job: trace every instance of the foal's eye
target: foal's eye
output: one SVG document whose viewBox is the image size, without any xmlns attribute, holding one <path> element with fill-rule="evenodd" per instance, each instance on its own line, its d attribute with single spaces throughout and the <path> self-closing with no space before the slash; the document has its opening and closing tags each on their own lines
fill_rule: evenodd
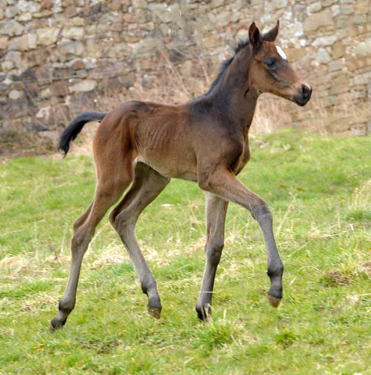
<svg viewBox="0 0 371 375">
<path fill-rule="evenodd" d="M 276 66 L 276 62 L 273 60 L 269 60 L 271 61 L 266 61 L 265 64 L 268 69 L 272 69 Z"/>
</svg>

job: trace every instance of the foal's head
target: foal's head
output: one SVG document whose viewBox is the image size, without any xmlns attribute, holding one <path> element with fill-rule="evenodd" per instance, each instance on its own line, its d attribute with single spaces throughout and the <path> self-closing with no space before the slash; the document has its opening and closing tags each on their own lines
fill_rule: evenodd
<svg viewBox="0 0 371 375">
<path fill-rule="evenodd" d="M 301 106 L 303 106 L 310 100 L 312 89 L 308 84 L 304 82 L 292 68 L 288 61 L 286 56 L 282 49 L 274 44 L 279 30 L 279 21 L 276 26 L 267 33 L 262 35 L 254 23 L 252 23 L 249 29 L 249 44 L 251 60 L 250 59 L 249 80 L 249 89 L 253 88 L 259 93 L 268 92 L 292 101 Z"/>
</svg>

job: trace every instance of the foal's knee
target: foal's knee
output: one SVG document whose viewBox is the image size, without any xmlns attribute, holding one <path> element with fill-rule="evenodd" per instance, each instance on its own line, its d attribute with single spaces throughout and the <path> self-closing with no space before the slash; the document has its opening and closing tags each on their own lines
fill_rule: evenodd
<svg viewBox="0 0 371 375">
<path fill-rule="evenodd" d="M 224 241 L 220 241 L 222 242 L 216 242 L 210 245 L 206 245 L 205 252 L 206 250 L 207 259 L 209 263 L 213 266 L 217 266 L 219 264 L 222 253 L 222 251 L 224 247 Z"/>
<path fill-rule="evenodd" d="M 75 252 L 79 252 L 81 249 L 84 253 L 95 231 L 90 229 L 87 229 L 83 226 L 81 226 L 76 229 L 74 229 L 74 233 L 71 242 L 71 249 L 73 253 Z"/>
<path fill-rule="evenodd" d="M 271 211 L 267 203 L 262 199 L 255 203 L 251 209 L 251 213 L 253 217 L 257 220 L 259 224 L 266 223 L 272 224 L 273 220 L 273 216 Z"/>
<path fill-rule="evenodd" d="M 128 215 L 124 210 L 117 214 L 115 214 L 113 210 L 109 215 L 109 219 L 112 225 L 119 234 L 122 234 L 128 230 L 133 229 L 133 231 L 135 227 L 135 223 L 133 220 L 132 215 Z"/>
</svg>

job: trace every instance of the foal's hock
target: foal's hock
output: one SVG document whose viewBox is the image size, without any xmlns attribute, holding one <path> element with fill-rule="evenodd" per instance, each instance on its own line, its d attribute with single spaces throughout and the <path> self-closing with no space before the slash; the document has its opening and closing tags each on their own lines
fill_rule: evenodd
<svg viewBox="0 0 371 375">
<path fill-rule="evenodd" d="M 279 22 L 276 26 L 263 36 L 253 22 L 249 29 L 249 40 L 238 44 L 233 57 L 223 62 L 219 74 L 207 93 L 181 105 L 165 105 L 151 102 L 133 101 L 124 103 L 108 113 L 85 112 L 72 121 L 61 135 L 59 147 L 67 154 L 70 142 L 76 137 L 86 122 L 102 120 L 94 139 L 93 145 L 97 176 L 97 184 L 94 199 L 86 212 L 75 221 L 71 246 L 72 260 L 70 275 L 64 295 L 59 304 L 59 312 L 51 322 L 52 330 L 63 326 L 75 305 L 77 285 L 83 258 L 97 226 L 109 208 L 117 202 L 128 187 L 127 192 L 110 214 L 109 219 L 127 250 L 140 280 L 143 292 L 147 294 L 149 313 L 156 318 L 160 317 L 162 307 L 155 280 L 141 252 L 135 234 L 135 226 L 140 214 L 162 191 L 173 177 L 195 182 L 206 192 L 207 206 L 207 218 L 206 265 L 196 309 L 199 319 L 207 321 L 211 315 L 212 294 L 216 272 L 224 244 L 224 228 L 228 202 L 234 202 L 246 208 L 257 221 L 262 229 L 268 257 L 268 272 L 271 282 L 268 298 L 271 305 L 277 307 L 282 297 L 282 282 L 283 266 L 277 250 L 272 227 L 272 215 L 266 202 L 243 185 L 236 177 L 250 158 L 248 135 L 258 98 L 261 93 L 268 92 L 292 101 L 301 106 L 305 105 L 310 99 L 312 90 L 293 70 L 281 48 L 274 44 L 279 30 Z"/>
</svg>

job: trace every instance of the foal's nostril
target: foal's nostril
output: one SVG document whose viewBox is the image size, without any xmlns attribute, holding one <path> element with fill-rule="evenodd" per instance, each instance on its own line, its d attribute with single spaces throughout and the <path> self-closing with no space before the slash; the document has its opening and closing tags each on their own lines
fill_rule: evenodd
<svg viewBox="0 0 371 375">
<path fill-rule="evenodd" d="M 303 84 L 301 87 L 301 88 L 303 99 L 309 99 L 311 95 L 312 91 L 312 88 L 309 86 Z"/>
</svg>

